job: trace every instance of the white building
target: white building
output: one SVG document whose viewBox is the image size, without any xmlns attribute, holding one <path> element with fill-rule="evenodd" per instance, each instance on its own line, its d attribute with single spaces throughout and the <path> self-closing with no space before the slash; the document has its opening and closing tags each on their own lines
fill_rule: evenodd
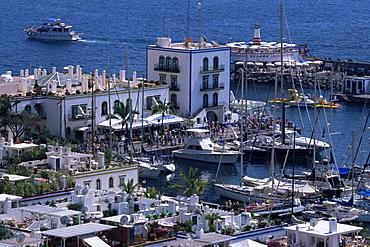
<svg viewBox="0 0 370 247">
<path fill-rule="evenodd" d="M 147 76 L 149 80 L 165 82 L 170 85 L 170 90 L 169 97 L 166 102 L 171 102 L 173 106 L 177 111 L 179 116 L 189 118 L 196 118 L 198 123 L 205 120 L 225 122 L 225 115 L 229 109 L 230 93 L 230 47 L 221 46 L 214 42 L 211 44 L 206 42 L 204 37 L 200 43 L 193 43 L 191 38 L 182 43 L 172 43 L 170 38 L 158 38 L 157 44 L 148 46 L 147 49 Z"/>
<path fill-rule="evenodd" d="M 16 102 L 13 107 L 13 112 L 20 112 L 24 110 L 30 113 L 37 113 L 45 119 L 45 124 L 51 131 L 53 135 L 60 137 L 72 136 L 82 140 L 87 138 L 86 132 L 91 130 L 91 126 L 95 128 L 106 119 L 109 114 L 114 114 L 114 106 L 118 106 L 120 102 L 127 104 L 130 97 L 132 108 L 141 114 L 135 115 L 136 118 L 143 117 L 151 115 L 151 108 L 155 101 L 153 98 L 162 100 L 163 101 L 168 98 L 168 85 L 148 82 L 136 77 L 136 72 L 133 73 L 130 83 L 125 79 L 126 75 L 124 70 L 120 70 L 120 79 L 116 78 L 114 74 L 108 81 L 106 72 L 102 71 L 101 76 L 97 70 L 92 75 L 83 75 L 79 66 L 73 72 L 73 66 L 69 66 L 67 74 L 56 72 L 55 67 L 49 75 L 45 70 L 41 71 L 35 70 L 33 75 L 21 71 L 20 76 L 12 76 L 10 71 L 6 75 L 6 81 L 0 83 L 0 90 L 7 89 L 7 94 L 13 96 L 18 95 L 11 98 L 12 104 Z M 10 83 L 15 86 L 10 87 Z M 143 91 L 143 84 L 145 87 Z"/>
<path fill-rule="evenodd" d="M 349 239 L 343 238 L 343 236 L 349 234 L 356 235 L 364 228 L 360 227 L 337 223 L 336 218 L 329 218 L 329 221 L 313 219 L 308 223 L 301 224 L 289 226 L 284 228 L 287 232 L 287 241 L 288 247 L 293 246 L 303 246 L 312 247 L 321 246 L 325 247 L 340 246 L 344 246 L 350 243 L 344 243 L 345 240 L 351 241 L 353 240 Z M 358 246 L 358 244 L 354 244 L 353 246 Z"/>
</svg>

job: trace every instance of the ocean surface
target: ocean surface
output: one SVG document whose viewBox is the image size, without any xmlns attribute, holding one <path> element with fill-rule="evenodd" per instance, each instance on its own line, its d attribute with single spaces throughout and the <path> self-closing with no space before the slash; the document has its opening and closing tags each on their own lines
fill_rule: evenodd
<svg viewBox="0 0 370 247">
<path fill-rule="evenodd" d="M 189 36 L 195 40 L 200 36 L 205 36 L 208 40 L 222 44 L 239 41 L 251 41 L 253 37 L 253 25 L 258 22 L 261 26 L 261 36 L 263 41 L 272 42 L 279 42 L 280 32 L 279 2 L 271 0 L 262 1 L 252 0 L 248 1 L 238 0 L 202 0 L 200 12 L 198 1 L 190 0 L 123 1 L 73 0 L 66 0 L 62 2 L 54 0 L 45 1 L 37 0 L 30 1 L 18 0 L 10 1 L 0 0 L 0 10 L 2 14 L 0 21 L 1 30 L 0 41 L 1 46 L 0 75 L 10 70 L 13 74 L 18 75 L 21 69 L 45 68 L 49 73 L 54 65 L 60 72 L 67 65 L 80 65 L 86 74 L 96 70 L 109 70 L 111 74 L 118 74 L 119 69 L 127 69 L 131 72 L 136 71 L 139 76 L 146 74 L 146 45 L 155 44 L 157 37 L 167 36 L 172 38 L 173 42 L 181 42 Z M 346 60 L 351 59 L 361 62 L 369 61 L 370 50 L 368 49 L 370 37 L 368 15 L 370 1 L 350 0 L 337 1 L 331 0 L 322 1 L 316 0 L 300 1 L 299 0 L 282 1 L 284 8 L 284 42 L 299 44 L 308 44 L 311 56 Z M 355 145 L 357 152 L 356 164 L 364 164 L 369 152 L 369 130 L 365 128 L 365 135 L 360 134 L 363 127 L 370 126 L 367 122 L 368 106 L 343 103 L 343 109 L 334 110 L 332 113 L 320 111 L 317 123 L 317 136 L 328 142 L 328 123 L 332 122 L 333 143 L 339 166 L 351 166 L 350 148 L 352 144 L 352 130 L 355 134 Z M 28 39 L 22 28 L 41 25 L 43 18 L 61 17 L 62 21 L 73 26 L 74 30 L 84 33 L 81 40 L 77 42 L 47 42 Z M 309 115 L 303 110 L 299 113 L 298 109 L 287 108 L 287 117 L 305 130 L 306 135 L 310 135 L 313 110 L 308 110 Z M 248 98 L 264 101 L 273 97 L 273 87 L 269 85 L 252 85 Z M 217 167 L 209 165 L 187 163 L 178 164 L 178 171 L 188 169 L 190 165 L 198 166 L 205 174 L 203 178 L 211 181 L 215 178 Z M 268 176 L 269 168 L 264 164 L 251 164 L 248 170 L 249 174 L 259 177 Z M 237 183 L 240 169 L 238 164 L 222 168 L 229 177 L 225 182 Z M 161 183 L 148 180 L 146 184 L 156 186 L 167 194 L 176 193 L 165 188 L 172 181 L 176 181 L 177 172 L 174 178 L 163 178 Z M 213 201 L 219 199 L 210 184 L 204 196 L 205 200 Z M 322 91 L 323 96 L 329 97 L 328 91 Z M 233 89 L 237 91 L 237 86 L 233 84 Z M 127 54 L 129 63 L 125 63 Z"/>
</svg>

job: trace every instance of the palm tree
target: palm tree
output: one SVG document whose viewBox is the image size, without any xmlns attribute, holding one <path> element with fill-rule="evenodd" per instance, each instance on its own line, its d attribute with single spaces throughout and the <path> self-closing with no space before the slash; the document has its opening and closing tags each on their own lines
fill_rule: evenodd
<svg viewBox="0 0 370 247">
<path fill-rule="evenodd" d="M 158 194 L 159 194 L 157 190 L 153 187 L 148 187 L 146 191 L 143 194 L 144 197 L 147 198 L 152 199 L 156 199 L 158 198 Z"/>
<path fill-rule="evenodd" d="M 12 108 L 11 104 L 10 99 L 6 94 L 2 94 L 0 98 L 0 121 L 1 127 L 2 125 L 4 129 L 1 131 L 3 135 L 4 136 L 5 136 L 6 128 L 10 120 L 10 117 L 12 113 Z"/>
<path fill-rule="evenodd" d="M 122 190 L 123 191 L 127 193 L 129 195 L 134 193 L 135 191 L 140 185 L 139 183 L 134 184 L 134 179 L 130 179 L 126 182 L 128 183 L 122 183 L 120 186 Z"/>
<path fill-rule="evenodd" d="M 209 181 L 203 181 L 201 178 L 203 174 L 203 172 L 199 172 L 199 169 L 197 168 L 190 167 L 188 176 L 184 171 L 180 171 L 180 172 L 179 176 L 182 178 L 185 183 L 185 185 L 177 184 L 172 184 L 168 187 L 171 188 L 178 188 L 184 190 L 183 194 L 185 195 L 183 196 L 190 196 L 196 194 L 196 195 L 200 195 L 204 193 L 205 192 L 205 188 L 208 182 Z"/>
<path fill-rule="evenodd" d="M 130 101 L 129 101 L 125 104 L 121 102 L 116 106 L 114 106 L 114 110 L 115 114 L 108 116 L 109 119 L 109 117 L 122 120 L 121 121 L 122 127 L 121 132 L 123 131 L 125 124 L 126 126 L 126 133 L 128 128 L 127 124 L 133 119 L 134 114 L 139 114 L 139 112 L 132 110 L 131 107 Z"/>
<path fill-rule="evenodd" d="M 156 102 L 157 104 L 153 106 L 152 107 L 152 114 L 154 114 L 158 112 L 162 114 L 162 122 L 161 126 L 162 130 L 162 135 L 163 133 L 163 127 L 164 117 L 166 113 L 167 115 L 170 111 L 172 104 L 171 102 L 166 103 L 166 101 L 165 99 L 163 103 L 160 99 L 157 99 Z"/>
</svg>

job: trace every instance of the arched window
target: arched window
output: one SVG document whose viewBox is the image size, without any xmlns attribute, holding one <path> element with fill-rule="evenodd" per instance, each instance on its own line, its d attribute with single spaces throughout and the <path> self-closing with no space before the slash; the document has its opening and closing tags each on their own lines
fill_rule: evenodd
<svg viewBox="0 0 370 247">
<path fill-rule="evenodd" d="M 97 179 L 96 182 L 96 189 L 99 190 L 101 189 L 101 179 Z"/>
<path fill-rule="evenodd" d="M 172 61 L 172 68 L 174 71 L 178 71 L 179 67 L 178 69 L 179 61 L 177 57 L 174 57 Z"/>
<path fill-rule="evenodd" d="M 108 115 L 108 105 L 106 101 L 104 101 L 103 103 L 102 101 L 101 110 L 101 114 L 102 116 L 107 115 Z"/>
<path fill-rule="evenodd" d="M 114 112 L 112 113 L 117 114 L 117 112 L 116 108 L 118 108 L 120 104 L 119 105 L 119 100 L 115 100 L 114 102 L 114 106 L 113 110 Z"/>
<path fill-rule="evenodd" d="M 110 177 L 108 183 L 109 181 L 108 185 L 109 183 L 109 188 L 113 188 L 114 186 L 114 181 L 113 177 Z"/>
<path fill-rule="evenodd" d="M 203 76 L 202 88 L 204 89 L 208 89 L 209 87 L 209 82 L 208 84 L 209 80 L 209 77 L 207 76 Z"/>
<path fill-rule="evenodd" d="M 160 56 L 159 59 L 159 67 L 160 69 L 164 69 L 165 67 L 165 60 L 164 56 Z"/>
<path fill-rule="evenodd" d="M 170 101 L 173 107 L 176 108 L 177 108 L 177 95 L 174 93 L 172 93 L 170 99 Z"/>
<path fill-rule="evenodd" d="M 31 114 L 31 106 L 30 105 L 26 105 L 24 110 L 28 113 Z"/>
<path fill-rule="evenodd" d="M 213 70 L 218 70 L 219 68 L 219 59 L 216 55 L 213 59 Z"/>
<path fill-rule="evenodd" d="M 208 106 L 208 94 L 205 94 L 203 97 L 203 108 L 207 108 Z"/>
<path fill-rule="evenodd" d="M 217 106 L 218 104 L 218 95 L 219 94 L 215 93 L 213 95 L 213 106 Z"/>
<path fill-rule="evenodd" d="M 203 60 L 203 71 L 208 71 L 208 59 L 206 56 Z"/>
<path fill-rule="evenodd" d="M 40 115 L 44 114 L 43 113 L 43 106 L 40 104 L 35 104 L 34 108 L 36 112 Z"/>
<path fill-rule="evenodd" d="M 171 70 L 172 68 L 172 61 L 171 57 L 166 57 L 166 70 Z"/>
</svg>

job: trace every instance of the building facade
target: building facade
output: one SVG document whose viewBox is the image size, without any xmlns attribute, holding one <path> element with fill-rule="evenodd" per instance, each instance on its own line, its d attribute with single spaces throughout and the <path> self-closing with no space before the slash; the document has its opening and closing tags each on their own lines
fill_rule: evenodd
<svg viewBox="0 0 370 247">
<path fill-rule="evenodd" d="M 166 101 L 172 103 L 173 108 L 177 111 L 179 116 L 187 118 L 196 119 L 197 122 L 202 121 L 217 121 L 221 123 L 225 123 L 225 117 L 229 109 L 230 91 L 230 47 L 221 46 L 214 42 L 212 44 L 206 43 L 204 38 L 200 43 L 194 43 L 189 39 L 182 43 L 171 43 L 171 38 L 158 38 L 157 44 L 148 46 L 147 49 L 147 74 L 148 80 L 152 80 L 165 82 L 169 85 L 169 97 Z"/>
</svg>

